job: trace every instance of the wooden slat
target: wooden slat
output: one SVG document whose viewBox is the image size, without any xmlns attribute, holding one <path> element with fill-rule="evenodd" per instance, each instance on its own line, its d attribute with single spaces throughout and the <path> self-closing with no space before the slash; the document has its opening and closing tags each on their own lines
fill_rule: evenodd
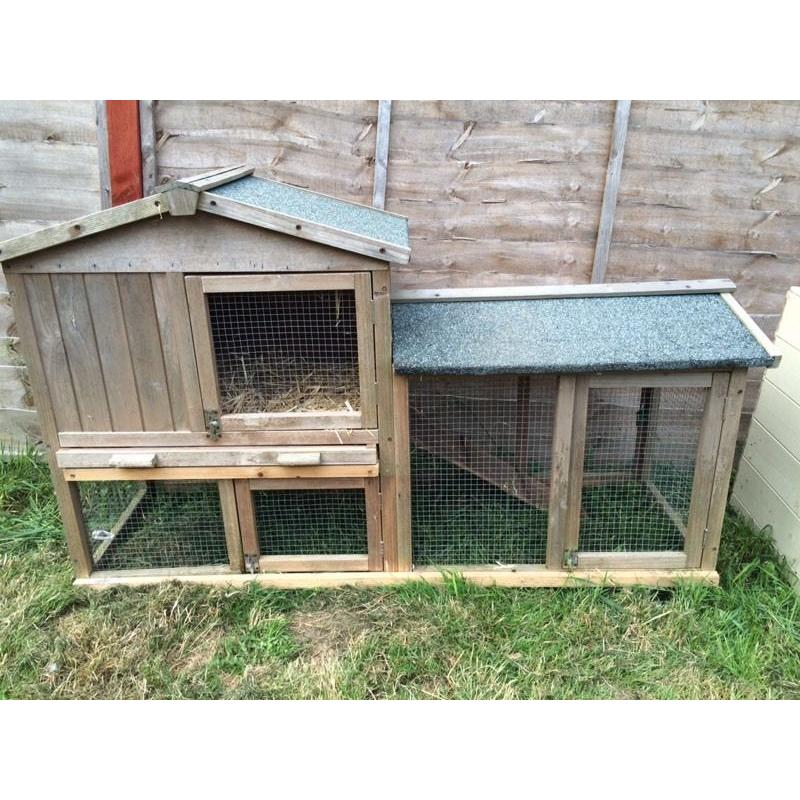
<svg viewBox="0 0 800 800">
<path fill-rule="evenodd" d="M 239 525 L 239 514 L 234 482 L 230 480 L 220 480 L 218 484 L 218 488 L 230 568 L 235 572 L 241 572 L 244 568 L 244 562 L 241 533 Z"/>
<path fill-rule="evenodd" d="M 243 557 L 256 557 L 260 556 L 260 550 L 256 520 L 251 488 L 249 482 L 245 480 L 235 480 L 234 485 L 235 496 L 238 512 L 239 528 L 241 537 Z"/>
<path fill-rule="evenodd" d="M 273 430 L 326 430 L 344 428 L 352 429 L 362 427 L 362 415 L 360 411 L 344 412 L 306 411 L 302 412 L 282 412 L 260 413 L 226 414 L 221 417 L 223 435 L 230 431 Z"/>
<path fill-rule="evenodd" d="M 645 372 L 607 373 L 599 375 L 589 375 L 589 388 L 655 387 L 690 387 L 705 388 L 711 386 L 713 373 L 708 371 L 688 371 L 686 372 Z"/>
<path fill-rule="evenodd" d="M 375 479 L 355 478 L 307 478 L 303 479 L 253 479 L 249 481 L 251 490 L 270 491 L 301 490 L 362 489 L 365 484 Z"/>
<path fill-rule="evenodd" d="M 450 576 L 436 570 L 421 569 L 414 572 L 390 572 L 262 573 L 254 575 L 218 574 L 207 567 L 207 573 L 201 575 L 186 568 L 181 575 L 174 571 L 168 575 L 113 575 L 106 573 L 74 581 L 76 586 L 97 589 L 112 588 L 116 586 L 139 586 L 156 585 L 176 580 L 183 583 L 217 587 L 241 588 L 253 583 L 266 587 L 285 589 L 337 588 L 346 586 L 371 587 L 400 585 L 411 582 L 423 582 L 438 585 L 450 580 Z M 643 586 L 670 587 L 686 582 L 696 582 L 714 585 L 719 583 L 718 572 L 705 570 L 632 569 L 558 570 L 537 569 L 508 571 L 471 569 L 460 572 L 466 580 L 477 585 L 510 588 L 577 588 L 588 585 L 615 587 Z"/>
<path fill-rule="evenodd" d="M 706 525 L 706 536 L 700 566 L 705 569 L 712 569 L 716 567 L 717 557 L 727 501 L 740 418 L 747 378 L 747 369 L 734 370 L 731 376 L 725 403 L 716 464 L 713 479 L 708 517 Z"/>
<path fill-rule="evenodd" d="M 66 481 L 111 480 L 209 480 L 267 478 L 282 478 L 363 477 L 376 477 L 380 474 L 378 465 L 337 465 L 333 466 L 303 467 L 255 466 L 227 467 L 158 467 L 150 469 L 129 469 L 95 468 L 65 469 L 61 471 Z"/>
<path fill-rule="evenodd" d="M 753 320 L 733 296 L 725 293 L 722 298 L 745 327 L 764 349 L 774 359 L 772 366 L 775 367 L 780 363 L 781 355 L 780 351 L 769 338 Z"/>
<path fill-rule="evenodd" d="M 156 195 L 97 212 L 66 222 L 8 240 L 0 248 L 0 258 L 4 261 L 67 242 L 79 239 L 123 225 L 156 216 L 162 216 L 168 211 L 161 197 Z"/>
<path fill-rule="evenodd" d="M 669 518 L 684 538 L 686 537 L 686 527 L 684 523 L 683 518 L 679 515 L 652 481 L 646 480 L 643 484 L 651 494 L 663 511 Z"/>
<path fill-rule="evenodd" d="M 155 100 L 138 100 L 142 174 L 143 195 L 147 196 L 155 192 L 157 181 L 157 168 L 156 137 L 154 113 Z"/>
<path fill-rule="evenodd" d="M 676 552 L 661 551 L 651 552 L 583 552 L 579 551 L 577 555 L 578 564 L 580 569 L 635 569 L 682 570 L 686 568 L 686 554 L 680 551 Z"/>
<path fill-rule="evenodd" d="M 408 381 L 405 376 L 395 375 L 393 396 L 394 432 L 396 482 L 395 486 L 396 492 L 395 519 L 396 529 L 397 569 L 401 571 L 412 569 L 413 550 L 411 504 L 410 447 Z"/>
<path fill-rule="evenodd" d="M 171 216 L 175 217 L 195 215 L 197 210 L 198 194 L 188 189 L 174 188 L 169 191 L 162 194 L 161 196 Z"/>
<path fill-rule="evenodd" d="M 24 278 L 13 273 L 6 276 L 8 286 L 12 294 L 21 348 L 29 370 L 29 375 L 43 435 L 47 450 L 47 456 L 55 493 L 65 531 L 69 554 L 76 576 L 80 579 L 91 574 L 93 562 L 86 529 L 81 509 L 80 497 L 77 486 L 66 483 L 56 464 L 55 451 L 58 445 L 58 433 L 59 419 L 54 408 L 54 401 L 61 396 L 54 393 L 48 383 L 46 370 L 48 362 L 41 355 L 42 329 L 37 332 L 31 307 L 38 295 L 36 289 L 44 289 L 54 315 L 48 276 L 38 276 L 46 282 L 29 277 Z M 72 415 L 77 422 L 77 411 L 75 407 Z M 33 283 L 34 290 L 29 298 L 28 292 Z M 55 317 L 44 314 L 45 319 L 55 319 Z M 39 338 L 37 348 L 37 333 Z"/>
<path fill-rule="evenodd" d="M 250 167 L 244 164 L 215 169 L 195 175 L 176 179 L 158 188 L 160 192 L 170 191 L 175 187 L 183 188 L 197 193 L 205 190 L 209 190 L 250 175 L 255 171 L 255 167 Z"/>
<path fill-rule="evenodd" d="M 88 275 L 84 277 L 87 298 L 92 317 L 111 419 L 111 425 L 115 431 L 141 431 L 143 427 L 135 380 L 122 307 L 115 275 Z"/>
<path fill-rule="evenodd" d="M 264 209 L 224 197 L 203 192 L 199 198 L 198 209 L 301 238 L 336 247 L 392 263 L 405 264 L 410 260 L 410 248 L 370 238 L 305 220 L 298 224 L 297 218 Z"/>
<path fill-rule="evenodd" d="M 354 290 L 355 285 L 355 274 L 349 273 L 326 272 L 317 274 L 300 274 L 292 275 L 280 274 L 205 276 L 201 277 L 203 292 L 208 293 L 251 292 L 298 291 Z"/>
<path fill-rule="evenodd" d="M 259 560 L 259 568 L 261 573 L 268 573 L 272 572 L 281 573 L 330 572 L 365 572 L 370 570 L 368 556 L 343 554 L 341 555 L 306 555 L 262 556 Z"/>
<path fill-rule="evenodd" d="M 623 159 L 631 107 L 631 100 L 617 100 L 611 140 L 611 144 L 602 203 L 592 271 L 592 283 L 602 283 L 605 278 L 612 238 Z"/>
<path fill-rule="evenodd" d="M 146 430 L 173 429 L 173 420 L 164 362 L 150 276 L 143 274 L 121 275 L 117 278 L 133 368 L 144 426 Z"/>
<path fill-rule="evenodd" d="M 83 430 L 110 430 L 112 425 L 95 335 L 94 327 L 82 275 L 52 275 L 51 282 L 64 346 L 66 353 Z"/>
<path fill-rule="evenodd" d="M 269 448 L 247 447 L 219 447 L 151 448 L 129 447 L 124 449 L 102 448 L 61 449 L 56 453 L 59 467 L 72 469 L 87 468 L 105 468 L 113 465 L 111 460 L 122 454 L 152 456 L 157 463 L 153 466 L 168 467 L 293 466 L 281 463 L 281 458 L 287 456 L 293 457 L 308 454 L 318 457 L 320 465 L 327 466 L 341 464 L 377 464 L 377 451 L 375 446 L 326 446 L 273 447 Z"/>
<path fill-rule="evenodd" d="M 192 337 L 202 401 L 202 408 L 207 411 L 214 410 L 218 412 L 221 407 L 219 398 L 213 342 L 206 299 L 203 289 L 202 277 L 190 276 L 185 278 L 186 294 L 191 325 Z"/>
<path fill-rule="evenodd" d="M 100 205 L 103 210 L 112 207 L 111 192 L 111 173 L 108 140 L 108 124 L 105 100 L 95 100 L 95 106 L 97 151 L 100 188 Z"/>
<path fill-rule="evenodd" d="M 569 485 L 566 516 L 565 517 L 565 551 L 575 551 L 579 548 L 581 515 L 584 484 L 590 485 L 590 478 L 585 474 L 584 467 L 588 408 L 589 382 L 587 376 L 578 376 L 576 379 L 572 423 L 569 468 Z"/>
<path fill-rule="evenodd" d="M 139 487 L 120 516 L 110 529 L 108 537 L 101 542 L 93 552 L 93 561 L 95 565 L 100 563 L 105 553 L 113 543 L 148 492 L 148 487 L 146 483 Z"/>
<path fill-rule="evenodd" d="M 389 152 L 391 113 L 391 100 L 378 100 L 378 109 L 375 152 L 372 205 L 382 210 L 385 206 Z"/>
<path fill-rule="evenodd" d="M 30 345 L 37 347 L 45 379 L 43 386 L 48 391 L 55 415 L 57 430 L 82 430 L 82 425 L 58 318 L 49 275 L 32 275 L 24 278 L 24 285 L 31 317 L 32 327 Z"/>
<path fill-rule="evenodd" d="M 563 568 L 566 543 L 567 518 L 569 509 L 570 491 L 570 460 L 573 414 L 575 406 L 576 380 L 575 375 L 563 375 L 559 377 L 553 436 L 550 483 L 550 498 L 548 524 L 547 556 L 546 561 L 548 569 L 557 570 Z"/>
<path fill-rule="evenodd" d="M 377 444 L 379 433 L 375 430 L 342 429 L 318 430 L 255 431 L 227 432 L 219 440 L 213 441 L 203 432 L 167 431 L 125 432 L 91 432 L 69 431 L 59 433 L 58 443 L 64 448 L 89 447 L 215 446 L 219 447 L 242 446 L 313 445 L 334 445 Z"/>
<path fill-rule="evenodd" d="M 367 568 L 372 571 L 382 571 L 384 567 L 384 561 L 382 531 L 382 511 L 379 478 L 365 479 L 364 488 L 367 530 L 368 560 Z"/>
<path fill-rule="evenodd" d="M 688 567 L 694 569 L 700 566 L 713 486 L 714 474 L 718 456 L 725 403 L 731 374 L 724 372 L 714 373 L 711 387 L 707 393 L 706 402 L 699 436 L 691 499 L 686 529 L 685 546 Z"/>
<path fill-rule="evenodd" d="M 377 404 L 377 387 L 375 369 L 375 349 L 372 298 L 372 278 L 370 273 L 361 273 L 354 276 L 355 282 L 355 301 L 357 332 L 359 372 L 361 426 L 374 428 L 378 425 Z"/>
<path fill-rule="evenodd" d="M 583 284 L 520 286 L 493 286 L 470 288 L 442 288 L 395 290 L 392 295 L 393 302 L 474 301 L 509 299 L 547 299 L 688 294 L 727 293 L 735 291 L 736 285 L 729 280 L 700 279 L 689 280 L 608 283 L 604 284 Z"/>
</svg>

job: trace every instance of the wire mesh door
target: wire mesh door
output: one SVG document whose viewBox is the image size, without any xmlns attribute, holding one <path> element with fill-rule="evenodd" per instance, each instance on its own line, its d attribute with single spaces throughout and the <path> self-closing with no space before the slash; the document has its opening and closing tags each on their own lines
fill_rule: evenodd
<svg viewBox="0 0 800 800">
<path fill-rule="evenodd" d="M 380 497 L 377 478 L 325 478 L 321 479 L 267 479 L 236 482 L 236 494 L 246 568 L 254 572 L 374 571 L 383 569 Z"/>
<path fill-rule="evenodd" d="M 685 550 L 691 511 L 698 451 L 709 389 L 701 386 L 627 386 L 597 386 L 588 390 L 578 547 L 578 561 L 588 554 L 608 554 L 610 564 L 615 554 L 682 554 Z"/>
<path fill-rule="evenodd" d="M 259 428 L 347 428 L 374 427 L 376 418 L 375 398 L 374 345 L 370 312 L 371 280 L 369 273 L 331 273 L 327 274 L 187 277 L 187 288 L 206 420 L 219 426 L 218 432 Z"/>
<path fill-rule="evenodd" d="M 193 480 L 185 481 L 154 480 L 138 481 L 82 481 L 78 484 L 83 517 L 95 570 L 105 571 L 194 570 L 224 568 L 232 564 L 227 542 L 231 535 L 238 535 L 233 521 L 224 517 L 218 482 Z"/>
<path fill-rule="evenodd" d="M 409 413 L 412 539 L 412 555 L 415 566 L 544 564 L 547 546 L 551 459 L 557 380 L 552 376 L 498 375 L 490 376 L 422 376 L 409 378 Z"/>
</svg>

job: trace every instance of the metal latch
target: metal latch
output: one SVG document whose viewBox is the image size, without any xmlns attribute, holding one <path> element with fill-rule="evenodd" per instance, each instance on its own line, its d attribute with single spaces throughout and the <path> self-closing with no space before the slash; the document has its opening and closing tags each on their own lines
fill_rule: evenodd
<svg viewBox="0 0 800 800">
<path fill-rule="evenodd" d="M 221 435 L 221 425 L 218 411 L 214 410 L 204 410 L 204 416 L 207 435 L 213 440 L 217 440 Z"/>
<path fill-rule="evenodd" d="M 245 571 L 251 574 L 255 574 L 259 572 L 259 557 L 260 556 L 256 555 L 249 554 L 244 556 Z"/>
<path fill-rule="evenodd" d="M 578 554 L 576 550 L 566 550 L 564 557 L 564 567 L 567 569 L 573 569 L 578 567 Z"/>
</svg>

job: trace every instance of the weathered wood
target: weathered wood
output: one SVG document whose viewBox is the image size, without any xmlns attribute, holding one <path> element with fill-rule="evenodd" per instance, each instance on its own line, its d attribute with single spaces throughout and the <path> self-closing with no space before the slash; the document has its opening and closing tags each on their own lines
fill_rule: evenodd
<svg viewBox="0 0 800 800">
<path fill-rule="evenodd" d="M 185 278 L 186 295 L 191 325 L 193 348 L 195 355 L 203 410 L 219 412 L 221 408 L 219 396 L 213 342 L 207 304 L 201 277 L 191 276 Z M 205 420 L 202 427 L 205 428 Z"/>
<path fill-rule="evenodd" d="M 682 570 L 686 568 L 686 554 L 682 552 L 659 551 L 651 552 L 583 552 L 579 551 L 576 555 L 579 569 L 608 569 L 612 570 L 631 569 Z"/>
<path fill-rule="evenodd" d="M 116 468 L 151 468 L 157 466 L 157 454 L 154 452 L 147 452 L 128 450 L 114 453 L 103 458 L 99 464 L 87 464 L 87 466 L 98 466 Z M 61 466 L 70 466 L 62 464 L 62 460 L 58 460 Z"/>
<path fill-rule="evenodd" d="M 378 440 L 377 430 L 342 429 L 312 430 L 262 431 L 230 431 L 218 440 L 211 440 L 205 432 L 167 431 L 120 432 L 88 432 L 72 431 L 60 432 L 58 442 L 61 447 L 96 447 L 179 446 L 204 445 L 221 447 L 240 446 L 310 445 L 336 445 L 375 444 Z"/>
<path fill-rule="evenodd" d="M 94 564 L 98 564 L 102 561 L 103 556 L 113 543 L 148 492 L 148 487 L 145 482 L 137 490 L 120 516 L 108 532 L 108 536 L 95 548 L 92 555 Z"/>
<path fill-rule="evenodd" d="M 143 195 L 148 196 L 155 192 L 157 184 L 157 168 L 156 135 L 154 109 L 155 100 L 138 100 L 142 173 L 142 179 Z"/>
<path fill-rule="evenodd" d="M 223 436 L 230 431 L 248 431 L 269 429 L 276 430 L 328 430 L 342 428 L 348 428 L 353 429 L 362 427 L 362 415 L 360 411 L 344 412 L 300 411 L 302 412 L 283 412 L 227 414 L 221 416 Z"/>
<path fill-rule="evenodd" d="M 259 539 L 251 488 L 249 482 L 245 480 L 235 480 L 234 486 L 243 556 L 246 569 L 248 559 L 257 558 L 260 554 Z"/>
<path fill-rule="evenodd" d="M 377 122 L 372 205 L 381 209 L 385 208 L 391 119 L 391 100 L 379 100 Z"/>
<path fill-rule="evenodd" d="M 651 480 L 645 480 L 644 485 L 656 501 L 663 511 L 669 518 L 684 538 L 686 537 L 686 527 L 683 519 L 675 510 L 660 491 Z"/>
<path fill-rule="evenodd" d="M 623 159 L 631 107 L 631 100 L 617 100 L 611 140 L 611 147 L 608 164 L 592 271 L 592 283 L 602 283 L 605 278 L 612 238 Z"/>
<path fill-rule="evenodd" d="M 590 388 L 659 387 L 695 387 L 702 388 L 712 386 L 713 372 L 697 370 L 699 371 L 673 372 L 644 372 L 608 373 L 597 375 L 589 375 L 588 379 Z"/>
<path fill-rule="evenodd" d="M 551 570 L 559 570 L 563 568 L 566 545 L 566 533 L 570 496 L 570 462 L 573 415 L 575 407 L 576 379 L 575 375 L 564 375 L 559 377 L 553 436 L 550 481 L 550 495 L 546 565 Z"/>
<path fill-rule="evenodd" d="M 230 479 L 277 478 L 374 477 L 379 475 L 379 465 L 347 465 L 303 467 L 272 466 L 204 467 L 158 467 L 147 469 L 83 468 L 60 470 L 66 481 L 110 480 L 213 480 Z"/>
<path fill-rule="evenodd" d="M 108 142 L 108 124 L 105 100 L 96 100 L 95 104 L 98 165 L 100 181 L 100 205 L 103 210 L 112 207 L 111 192 L 111 173 Z"/>
<path fill-rule="evenodd" d="M 376 478 L 364 480 L 364 490 L 367 533 L 368 569 L 372 571 L 382 571 L 384 567 L 384 560 L 382 530 L 382 512 L 380 488 L 380 481 Z"/>
<path fill-rule="evenodd" d="M 190 216 L 196 214 L 198 197 L 198 194 L 188 189 L 180 188 L 174 188 L 162 194 L 163 198 L 171 216 Z"/>
<path fill-rule="evenodd" d="M 393 405 L 395 460 L 395 514 L 394 521 L 396 526 L 397 570 L 402 571 L 412 569 L 413 548 L 411 506 L 410 447 L 408 380 L 405 376 L 395 375 L 393 379 Z"/>
<path fill-rule="evenodd" d="M 239 525 L 239 513 L 234 482 L 230 480 L 220 480 L 218 485 L 220 504 L 225 532 L 230 569 L 235 572 L 242 572 L 244 568 L 244 561 L 241 532 Z"/>
<path fill-rule="evenodd" d="M 724 409 L 731 373 L 719 372 L 714 374 L 711 387 L 708 389 L 699 436 L 691 497 L 685 539 L 685 550 L 687 558 L 687 567 L 694 569 L 700 566 L 711 501 L 715 469 L 719 452 L 720 438 L 724 415 Z"/>
<path fill-rule="evenodd" d="M 773 359 L 773 367 L 778 366 L 781 358 L 781 352 L 752 319 L 745 310 L 732 295 L 722 295 L 723 299 L 744 326 Z"/>
<path fill-rule="evenodd" d="M 404 264 L 410 260 L 410 248 L 331 227 L 306 220 L 298 223 L 298 218 L 244 203 L 225 197 L 204 192 L 200 194 L 198 205 L 199 210 L 237 220 L 300 238 L 307 239 L 381 260 Z"/>
<path fill-rule="evenodd" d="M 111 418 L 111 428 L 117 431 L 141 431 L 143 426 L 124 317 L 116 276 L 112 275 L 73 276 L 83 278 L 94 328 L 104 384 Z"/>
<path fill-rule="evenodd" d="M 99 590 L 119 586 L 139 586 L 156 585 L 172 581 L 215 587 L 243 588 L 252 582 L 265 587 L 284 589 L 338 588 L 346 586 L 373 587 L 400 585 L 412 582 L 423 582 L 439 585 L 451 580 L 450 575 L 434 570 L 418 570 L 414 572 L 391 572 L 262 573 L 251 575 L 221 574 L 210 568 L 202 568 L 207 570 L 205 575 L 192 570 L 172 571 L 168 574 L 133 575 L 98 573 L 89 578 L 77 579 L 75 585 Z M 647 586 L 667 588 L 687 582 L 696 582 L 714 585 L 719 583 L 718 572 L 705 570 L 633 569 L 599 569 L 570 571 L 539 569 L 505 571 L 467 569 L 460 573 L 466 580 L 477 585 L 511 588 L 581 587 L 591 585 L 614 587 Z"/>
<path fill-rule="evenodd" d="M 204 293 L 299 291 L 344 290 L 355 290 L 355 275 L 350 273 L 335 273 L 331 272 L 320 275 L 269 275 L 265 274 L 248 276 L 204 276 L 200 279 Z"/>
<path fill-rule="evenodd" d="M 251 479 L 249 483 L 251 490 L 270 491 L 303 490 L 363 489 L 365 485 L 375 479 L 357 478 L 316 478 L 294 479 L 274 479 Z"/>
<path fill-rule="evenodd" d="M 585 376 L 577 376 L 575 386 L 569 464 L 569 483 L 566 515 L 564 519 L 565 531 L 564 535 L 565 551 L 577 551 L 580 543 L 580 529 L 584 484 L 591 485 L 590 476 L 586 475 L 584 468 L 589 391 L 589 379 Z"/>
<path fill-rule="evenodd" d="M 372 279 L 370 273 L 355 274 L 355 300 L 359 373 L 361 424 L 363 427 L 374 428 L 378 425 L 377 402 L 377 386 L 375 368 L 375 343 L 372 301 Z"/>
<path fill-rule="evenodd" d="M 611 297 L 655 295 L 723 293 L 735 292 L 736 285 L 728 280 L 703 279 L 699 280 L 654 281 L 635 283 L 589 284 L 522 286 L 495 286 L 476 288 L 427 289 L 395 290 L 392 295 L 393 302 L 466 301 L 572 298 L 593 297 Z"/>
<path fill-rule="evenodd" d="M 340 554 L 342 555 L 301 555 L 261 556 L 259 560 L 259 568 L 261 573 L 289 573 L 324 572 L 365 572 L 370 570 L 368 556 Z"/>
</svg>

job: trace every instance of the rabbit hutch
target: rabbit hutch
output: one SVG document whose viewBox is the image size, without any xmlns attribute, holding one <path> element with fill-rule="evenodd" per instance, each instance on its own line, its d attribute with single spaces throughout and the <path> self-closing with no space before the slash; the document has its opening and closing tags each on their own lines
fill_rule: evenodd
<svg viewBox="0 0 800 800">
<path fill-rule="evenodd" d="M 713 580 L 747 368 L 771 366 L 779 356 L 734 299 L 729 281 L 708 281 L 474 290 L 391 291 L 391 265 L 410 261 L 406 218 L 252 175 L 253 169 L 237 167 L 174 181 L 154 195 L 2 243 L 0 249 L 77 583 L 97 587 L 176 580 L 233 586 L 253 580 L 272 586 L 303 587 L 441 580 L 448 569 L 485 584 L 532 586 L 590 582 L 668 584 L 680 578 Z"/>
</svg>

